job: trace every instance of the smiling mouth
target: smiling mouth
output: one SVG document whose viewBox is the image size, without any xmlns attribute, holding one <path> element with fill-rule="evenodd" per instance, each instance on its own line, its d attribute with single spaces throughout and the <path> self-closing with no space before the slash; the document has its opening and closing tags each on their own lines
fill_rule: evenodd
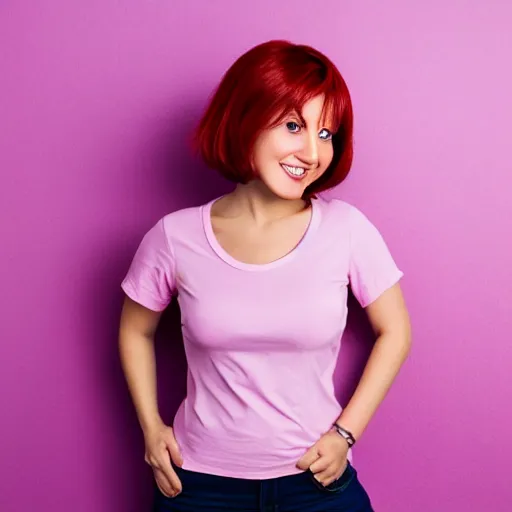
<svg viewBox="0 0 512 512">
<path fill-rule="evenodd" d="M 304 168 L 300 167 L 290 166 L 283 164 L 281 164 L 282 168 L 286 171 L 288 175 L 295 179 L 299 179 L 303 178 L 306 174 L 306 170 Z"/>
</svg>

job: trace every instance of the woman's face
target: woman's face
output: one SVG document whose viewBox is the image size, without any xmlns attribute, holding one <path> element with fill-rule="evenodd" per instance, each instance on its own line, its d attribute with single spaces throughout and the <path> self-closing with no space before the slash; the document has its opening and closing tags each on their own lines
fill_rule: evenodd
<svg viewBox="0 0 512 512">
<path fill-rule="evenodd" d="M 302 112 L 292 112 L 285 117 L 280 125 L 263 131 L 256 141 L 253 154 L 253 165 L 260 180 L 276 195 L 284 199 L 297 199 L 301 198 L 307 186 L 314 182 L 325 172 L 332 160 L 333 156 L 332 133 L 322 122 L 323 95 L 318 95 L 304 105 Z"/>
</svg>

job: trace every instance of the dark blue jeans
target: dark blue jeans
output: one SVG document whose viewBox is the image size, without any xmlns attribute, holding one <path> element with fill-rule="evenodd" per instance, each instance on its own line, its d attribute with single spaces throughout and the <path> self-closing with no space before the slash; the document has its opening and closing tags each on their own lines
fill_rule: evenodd
<svg viewBox="0 0 512 512">
<path fill-rule="evenodd" d="M 349 463 L 343 475 L 336 481 L 325 488 L 315 480 L 312 473 L 308 471 L 299 474 L 263 480 L 252 480 L 224 477 L 188 471 L 174 466 L 176 472 L 182 483 L 183 491 L 176 498 L 169 498 L 162 494 L 155 483 L 155 494 L 153 512 L 236 512 L 373 512 L 368 495 L 358 479 L 356 469 Z"/>
</svg>

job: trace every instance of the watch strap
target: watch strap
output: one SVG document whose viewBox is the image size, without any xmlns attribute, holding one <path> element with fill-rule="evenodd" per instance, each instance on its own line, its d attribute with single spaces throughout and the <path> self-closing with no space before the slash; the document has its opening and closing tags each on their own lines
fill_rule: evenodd
<svg viewBox="0 0 512 512">
<path fill-rule="evenodd" d="M 335 422 L 333 425 L 334 428 L 339 435 L 345 439 L 349 446 L 350 447 L 352 447 L 356 442 L 355 438 L 351 432 L 345 429 Z"/>
</svg>

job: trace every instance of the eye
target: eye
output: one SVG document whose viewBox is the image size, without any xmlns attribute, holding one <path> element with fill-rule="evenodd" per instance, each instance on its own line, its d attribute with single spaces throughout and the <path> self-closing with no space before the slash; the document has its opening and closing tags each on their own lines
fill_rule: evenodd
<svg viewBox="0 0 512 512">
<path fill-rule="evenodd" d="M 298 123 L 291 121 L 290 121 L 286 123 L 286 126 L 289 131 L 293 133 L 298 133 L 301 127 L 300 126 Z"/>
<path fill-rule="evenodd" d="M 329 141 L 332 139 L 332 133 L 328 130 L 324 128 L 320 131 L 319 136 L 322 140 Z"/>
</svg>

